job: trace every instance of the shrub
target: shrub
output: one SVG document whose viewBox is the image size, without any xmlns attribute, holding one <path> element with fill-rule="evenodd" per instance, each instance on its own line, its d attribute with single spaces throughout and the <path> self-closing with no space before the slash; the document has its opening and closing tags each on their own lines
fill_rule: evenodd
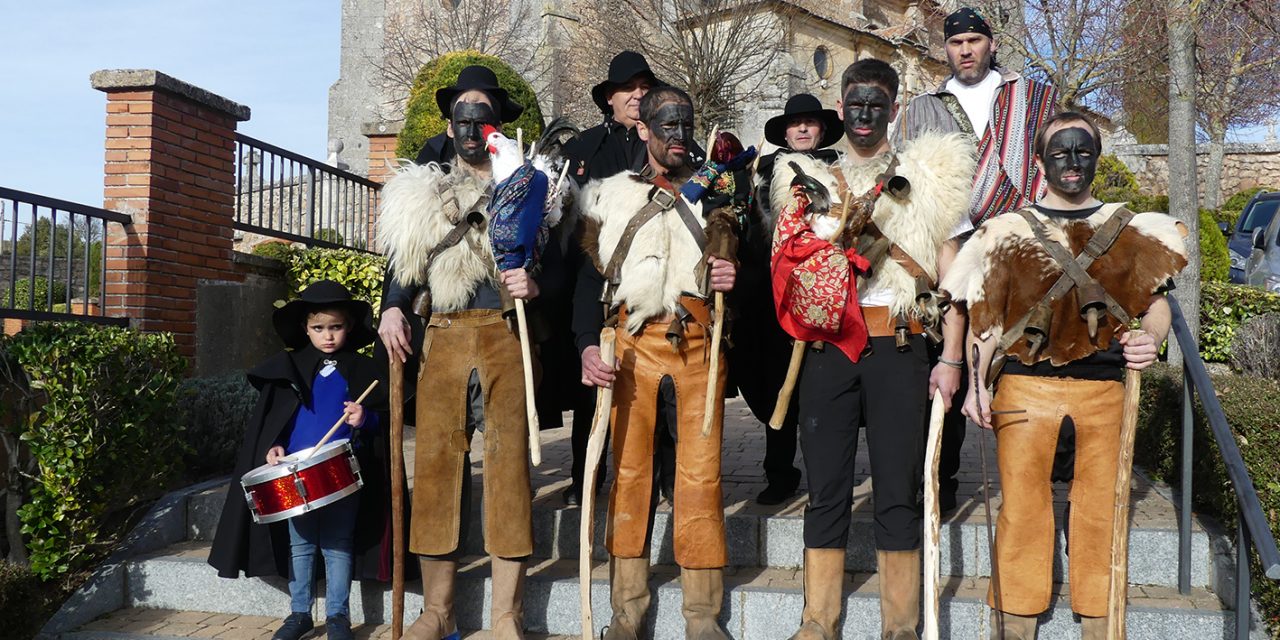
<svg viewBox="0 0 1280 640">
<path fill-rule="evenodd" d="M 59 599 L 52 597 L 57 590 L 45 585 L 38 575 L 28 567 L 0 560 L 0 619 L 4 623 L 5 637 L 20 638 L 33 638 L 50 615 Z"/>
<path fill-rule="evenodd" d="M 344 243 L 344 238 L 340 232 L 332 228 L 323 228 L 316 230 L 313 237 L 317 240 L 331 243 L 341 245 Z"/>
<path fill-rule="evenodd" d="M 1204 282 L 1201 289 L 1201 333 L 1200 353 L 1206 362 L 1230 362 L 1231 350 L 1236 330 L 1244 320 L 1267 313 L 1280 311 L 1280 296 L 1257 288 L 1220 282 Z"/>
<path fill-rule="evenodd" d="M 52 311 L 49 301 L 50 281 L 43 276 L 35 276 L 16 280 L 11 290 L 4 293 L 0 298 L 0 304 L 8 306 L 11 291 L 14 297 L 14 304 L 12 308 L 18 309 L 40 311 Z M 55 305 L 67 303 L 68 299 L 66 283 L 55 279 L 52 283 L 53 301 Z M 35 296 L 33 307 L 30 296 L 33 290 Z"/>
<path fill-rule="evenodd" d="M 328 279 L 341 283 L 349 289 L 354 297 L 369 302 L 376 312 L 381 304 L 382 284 L 386 258 L 353 250 L 309 248 L 294 251 L 288 274 L 288 284 L 291 298 L 296 298 L 306 286 L 319 280 Z"/>
<path fill-rule="evenodd" d="M 120 328 L 74 323 L 37 323 L 12 336 L 0 338 L 0 349 L 8 352 L 24 370 L 32 389 L 43 395 L 42 402 L 29 420 L 14 426 L 39 467 L 27 503 L 18 509 L 33 571 L 44 578 L 62 575 L 91 563 L 101 546 L 103 517 L 161 492 L 172 477 L 185 447 L 176 413 L 177 391 L 186 363 L 169 334 L 144 334 Z"/>
<path fill-rule="evenodd" d="M 1131 201 L 1139 192 L 1139 185 L 1134 174 L 1114 154 L 1105 154 L 1099 158 L 1098 164 L 1093 185 L 1093 195 L 1104 202 Z"/>
<path fill-rule="evenodd" d="M 217 376 L 188 379 L 182 383 L 181 395 L 184 399 L 186 434 L 185 439 L 192 445 L 186 456 L 186 474 L 193 480 L 200 480 L 227 472 L 234 467 L 235 455 L 243 437 L 245 423 L 255 407 L 257 394 L 242 372 Z"/>
<path fill-rule="evenodd" d="M 503 128 L 513 137 L 517 128 L 522 128 L 526 144 L 540 136 L 543 128 L 543 119 L 534 90 L 516 71 L 496 57 L 473 51 L 460 51 L 445 54 L 425 64 L 415 78 L 405 110 L 404 126 L 398 137 L 397 157 L 413 159 L 427 140 L 445 131 L 446 123 L 435 101 L 435 94 L 438 89 L 454 85 L 463 68 L 473 65 L 482 65 L 494 71 L 500 85 L 508 91 L 513 101 L 525 107 L 519 119 Z"/>
<path fill-rule="evenodd" d="M 1264 512 L 1268 518 L 1273 534 L 1280 535 L 1276 515 L 1280 507 L 1280 381 L 1240 375 L 1212 376 L 1213 385 L 1255 486 Z M 1135 462 L 1143 466 L 1154 478 L 1173 484 L 1180 482 L 1181 410 L 1182 404 L 1181 371 L 1167 365 L 1155 365 L 1144 374 L 1142 400 L 1135 450 Z M 1234 495 L 1202 406 L 1197 398 L 1192 447 L 1193 505 L 1197 511 L 1213 516 L 1233 534 L 1237 525 L 1237 509 Z M 1280 585 L 1263 577 L 1259 563 L 1253 558 L 1251 591 L 1266 619 L 1273 628 L 1280 619 Z"/>
<path fill-rule="evenodd" d="M 288 265 L 290 263 L 292 254 L 296 251 L 293 247 L 291 243 L 278 241 L 268 241 L 257 245 L 252 249 L 252 254 L 258 256 L 276 260 Z"/>
<path fill-rule="evenodd" d="M 1230 259 L 1226 239 L 1217 226 L 1212 210 L 1201 209 L 1199 213 L 1199 239 L 1201 258 L 1201 266 L 1200 277 L 1202 282 L 1228 282 Z"/>
<path fill-rule="evenodd" d="M 1280 313 L 1267 313 L 1244 320 L 1235 332 L 1232 344 L 1231 364 L 1234 370 L 1243 374 L 1276 379 L 1280 379 Z"/>
</svg>

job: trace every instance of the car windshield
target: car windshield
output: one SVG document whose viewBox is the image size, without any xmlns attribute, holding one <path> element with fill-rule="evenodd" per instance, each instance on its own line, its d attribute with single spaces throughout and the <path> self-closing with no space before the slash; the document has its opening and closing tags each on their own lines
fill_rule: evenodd
<svg viewBox="0 0 1280 640">
<path fill-rule="evenodd" d="M 1280 200 L 1266 200 L 1257 202 L 1241 217 L 1241 221 L 1238 227 L 1239 231 L 1247 233 L 1258 227 L 1262 227 L 1268 224 L 1280 206 Z"/>
</svg>

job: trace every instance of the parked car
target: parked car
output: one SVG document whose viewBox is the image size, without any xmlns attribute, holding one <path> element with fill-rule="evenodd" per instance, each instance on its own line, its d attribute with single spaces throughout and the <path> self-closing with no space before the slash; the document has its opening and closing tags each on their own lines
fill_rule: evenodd
<svg viewBox="0 0 1280 640">
<path fill-rule="evenodd" d="M 1280 293 L 1280 216 L 1273 215 L 1266 226 L 1254 228 L 1251 240 L 1251 251 L 1244 268 L 1244 279 L 1246 284 L 1265 289 L 1274 293 Z"/>
<path fill-rule="evenodd" d="M 1253 249 L 1253 230 L 1264 228 L 1271 222 L 1280 206 L 1280 192 L 1267 192 L 1263 191 L 1256 194 L 1247 204 L 1238 218 L 1235 229 L 1228 235 L 1228 246 L 1230 258 L 1230 281 L 1239 284 L 1246 284 L 1245 267 Z"/>
</svg>

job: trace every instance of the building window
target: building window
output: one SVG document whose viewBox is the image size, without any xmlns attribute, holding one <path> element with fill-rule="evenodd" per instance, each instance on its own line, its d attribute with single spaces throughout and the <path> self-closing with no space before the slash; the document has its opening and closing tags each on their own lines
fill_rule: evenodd
<svg viewBox="0 0 1280 640">
<path fill-rule="evenodd" d="M 819 78 L 824 80 L 830 77 L 832 70 L 832 63 L 828 49 L 824 46 L 819 46 L 814 50 L 813 57 L 814 68 Z"/>
</svg>

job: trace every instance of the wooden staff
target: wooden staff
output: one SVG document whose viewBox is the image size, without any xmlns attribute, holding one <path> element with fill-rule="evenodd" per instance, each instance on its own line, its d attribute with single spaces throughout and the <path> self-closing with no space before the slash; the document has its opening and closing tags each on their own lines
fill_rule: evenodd
<svg viewBox="0 0 1280 640">
<path fill-rule="evenodd" d="M 347 413 L 344 411 L 343 415 L 338 419 L 330 429 L 302 460 L 307 460 L 329 441 L 339 428 L 347 419 Z M 359 397 L 355 400 L 355 404 L 361 404 L 369 394 L 377 386 L 378 382 L 375 378 Z"/>
<path fill-rule="evenodd" d="M 923 640 L 939 640 L 940 590 L 940 508 L 938 496 L 939 484 L 938 472 L 945 412 L 942 391 L 936 389 L 932 401 L 926 450 L 924 492 L 926 512 L 926 525 L 924 529 L 924 552 L 923 556 L 924 574 Z"/>
<path fill-rule="evenodd" d="M 1123 640 L 1126 635 L 1125 619 L 1127 600 L 1127 552 L 1129 533 L 1128 525 L 1133 456 L 1141 385 L 1141 372 L 1131 369 L 1126 369 L 1120 443 L 1115 490 L 1114 516 L 1110 557 L 1111 563 L 1108 610 L 1107 640 Z M 1144 333 L 1139 330 L 1129 330 L 1131 339 Z"/>
<path fill-rule="evenodd" d="M 581 622 L 582 638 L 589 639 L 594 637 L 591 602 L 591 557 L 593 546 L 596 476 L 604 450 L 605 441 L 608 434 L 613 395 L 612 386 L 598 387 L 595 410 L 586 450 L 580 520 L 579 555 Z M 600 335 L 600 356 L 602 361 L 612 367 L 615 360 L 615 329 L 605 327 Z"/>
<path fill-rule="evenodd" d="M 404 462 L 403 439 L 404 415 L 404 381 L 403 364 L 397 355 L 389 351 L 388 358 L 390 365 L 389 377 L 390 383 L 390 450 L 392 542 L 393 546 L 391 640 L 399 640 L 403 633 L 404 611 L 404 564 L 405 560 L 404 527 Z"/>
<path fill-rule="evenodd" d="M 725 297 L 724 292 L 714 291 L 714 315 L 708 380 L 704 405 L 704 418 L 702 428 L 702 437 L 710 436 L 714 419 L 721 355 L 721 346 L 723 339 L 723 329 L 725 313 Z M 705 148 L 708 163 L 712 162 L 713 149 L 719 130 L 718 125 L 714 125 Z M 725 258 L 712 253 L 714 257 Z"/>
<path fill-rule="evenodd" d="M 525 299 L 515 298 L 515 305 L 523 369 L 526 408 L 529 442 L 529 448 L 532 465 L 536 467 L 541 464 L 540 426 L 536 408 L 532 358 L 525 303 Z M 523 147 L 522 128 L 517 128 L 517 135 L 518 152 L 523 158 Z"/>
<path fill-rule="evenodd" d="M 805 351 L 808 345 L 807 341 L 796 339 L 793 344 L 793 348 L 784 383 L 779 392 L 774 411 L 769 421 L 769 426 L 776 430 L 780 430 L 785 419 L 800 371 Z M 845 200 L 837 227 L 828 241 L 834 243 L 839 237 L 848 221 L 853 200 L 851 194 L 845 194 Z"/>
</svg>

